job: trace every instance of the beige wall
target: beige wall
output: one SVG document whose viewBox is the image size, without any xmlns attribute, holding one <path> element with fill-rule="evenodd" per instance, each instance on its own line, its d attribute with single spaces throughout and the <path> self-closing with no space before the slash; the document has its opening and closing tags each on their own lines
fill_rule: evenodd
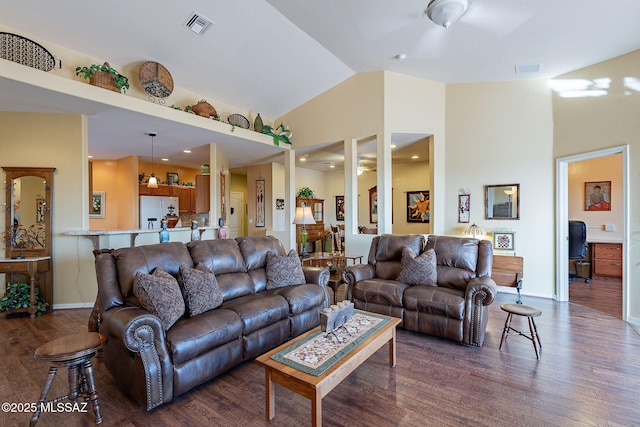
<svg viewBox="0 0 640 427">
<path fill-rule="evenodd" d="M 88 227 L 88 183 L 86 179 L 88 167 L 87 156 L 87 123 L 85 117 L 77 115 L 0 112 L 0 151 L 2 155 L 2 165 L 11 166 L 46 167 L 55 167 L 52 191 L 52 228 L 53 238 L 52 245 L 54 301 L 56 305 L 89 303 L 95 300 L 97 289 L 91 243 L 85 238 L 64 236 L 66 232 Z M 0 229 L 5 229 L 5 217 L 0 215 Z M 5 191 L 1 195 L 0 204 L 5 202 Z M 4 172 L 0 178 L 4 182 Z"/>
<path fill-rule="evenodd" d="M 584 221 L 587 226 L 587 241 L 592 242 L 623 242 L 623 207 L 622 198 L 623 194 L 622 165 L 622 154 L 617 154 L 610 156 L 574 162 L 570 163 L 568 169 L 568 207 L 569 219 Z M 611 206 L 611 211 L 585 211 L 585 182 L 600 182 L 602 181 L 611 181 L 611 192 L 610 196 Z M 604 231 L 605 224 L 614 225 L 615 231 Z"/>
<path fill-rule="evenodd" d="M 459 188 L 469 188 L 471 193 L 470 219 L 488 232 L 489 239 L 493 230 L 508 229 L 515 232 L 516 255 L 524 257 L 524 293 L 552 298 L 555 293 L 555 260 L 553 132 L 551 94 L 545 81 L 463 84 L 447 85 L 446 193 L 444 198 L 446 217 L 446 234 L 459 235 L 468 224 L 458 224 L 457 197 Z M 485 220 L 484 185 L 520 183 L 521 197 L 520 220 Z"/>
<path fill-rule="evenodd" d="M 629 146 L 629 187 L 628 212 L 629 217 L 628 244 L 627 275 L 631 278 L 629 284 L 628 313 L 634 322 L 640 324 L 640 288 L 634 284 L 633 278 L 640 276 L 640 244 L 640 222 L 636 220 L 640 215 L 640 198 L 635 196 L 640 182 L 640 143 L 640 93 L 636 90 L 624 86 L 625 79 L 640 79 L 640 50 L 561 76 L 564 79 L 582 79 L 611 78 L 611 84 L 608 95 L 596 98 L 561 98 L 557 95 L 553 95 L 554 131 L 554 157 L 563 157 L 612 147 Z"/>
</svg>

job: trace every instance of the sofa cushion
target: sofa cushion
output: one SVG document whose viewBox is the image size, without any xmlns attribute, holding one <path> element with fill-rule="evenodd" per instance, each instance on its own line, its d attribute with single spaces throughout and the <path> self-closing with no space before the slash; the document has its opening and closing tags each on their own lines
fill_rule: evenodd
<svg viewBox="0 0 640 427">
<path fill-rule="evenodd" d="M 411 285 L 420 285 L 437 286 L 437 274 L 436 255 L 434 250 L 430 249 L 417 256 L 415 252 L 409 247 L 405 247 L 402 253 L 402 269 L 397 278 L 398 281 Z"/>
<path fill-rule="evenodd" d="M 394 280 L 388 280 L 377 278 L 360 281 L 356 283 L 353 292 L 353 298 L 360 301 L 383 305 L 389 305 L 399 307 L 403 307 L 403 295 L 406 289 L 411 286 Z"/>
<path fill-rule="evenodd" d="M 395 280 L 400 272 L 402 268 L 401 262 L 402 258 L 402 252 L 405 247 L 409 247 L 417 254 L 421 252 L 424 244 L 424 236 L 420 235 L 400 235 L 384 234 L 375 238 L 370 251 L 369 259 L 369 263 L 376 265 L 376 277 L 384 279 Z"/>
<path fill-rule="evenodd" d="M 414 286 L 407 289 L 404 294 L 404 308 L 408 311 L 415 311 L 442 316 L 458 320 L 463 320 L 465 305 L 465 300 L 464 291 L 449 288 L 425 286 Z"/>
<path fill-rule="evenodd" d="M 185 312 L 185 305 L 179 285 L 176 279 L 160 267 L 157 267 L 152 274 L 148 274 L 140 272 L 136 273 L 133 286 L 133 291 L 143 308 L 159 318 L 165 330 L 168 330 Z"/>
<path fill-rule="evenodd" d="M 178 365 L 183 363 L 241 337 L 242 331 L 242 323 L 236 312 L 219 308 L 205 312 L 195 317 L 180 319 L 166 334 L 174 365 Z"/>
<path fill-rule="evenodd" d="M 253 270 L 266 267 L 266 255 L 268 252 L 272 252 L 280 256 L 286 255 L 286 252 L 280 240 L 272 236 L 252 236 L 250 237 L 239 237 L 235 240 L 238 242 L 239 248 L 244 258 L 247 270 Z"/>
<path fill-rule="evenodd" d="M 306 281 L 299 257 L 296 251 L 292 249 L 287 256 L 280 256 L 269 250 L 266 255 L 266 279 L 267 277 L 266 289 L 269 290 L 287 286 L 306 284 Z"/>
<path fill-rule="evenodd" d="M 200 263 L 195 269 L 186 265 L 180 266 L 180 272 L 179 279 L 185 303 L 186 310 L 190 317 L 192 317 L 202 313 L 216 308 L 222 303 L 223 298 L 214 273 L 204 265 Z"/>
<path fill-rule="evenodd" d="M 275 289 L 271 292 L 276 293 L 284 297 L 289 305 L 289 313 L 292 315 L 296 315 L 314 308 L 324 307 L 325 294 L 324 290 L 321 286 L 314 284 L 303 284 L 303 285 L 284 287 Z"/>
<path fill-rule="evenodd" d="M 243 327 L 242 334 L 246 336 L 256 331 L 288 318 L 289 312 L 289 306 L 286 300 L 281 296 L 274 293 L 262 292 L 261 293 L 249 295 L 224 302 L 221 307 L 236 312 L 242 321 Z"/>
<path fill-rule="evenodd" d="M 477 276 L 476 271 L 478 260 L 478 254 L 479 240 L 470 238 L 463 238 L 448 236 L 438 236 L 430 235 L 427 241 L 425 249 L 434 249 L 437 257 L 438 273 L 438 285 L 449 287 L 461 290 L 465 290 L 469 280 Z"/>
</svg>

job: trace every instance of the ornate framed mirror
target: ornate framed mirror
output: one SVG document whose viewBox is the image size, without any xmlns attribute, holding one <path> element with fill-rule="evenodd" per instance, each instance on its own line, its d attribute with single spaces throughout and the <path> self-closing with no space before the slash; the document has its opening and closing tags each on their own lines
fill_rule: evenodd
<svg viewBox="0 0 640 427">
<path fill-rule="evenodd" d="M 485 207 L 486 219 L 490 219 L 515 220 L 519 219 L 520 184 L 503 184 L 499 185 L 485 185 Z"/>
<path fill-rule="evenodd" d="M 52 230 L 51 217 L 53 174 L 56 168 L 14 167 L 2 166 L 6 176 L 4 184 L 6 193 L 5 200 L 5 228 L 2 232 L 6 258 L 19 259 L 23 256 L 26 260 L 31 257 L 49 257 L 37 263 L 38 282 L 45 300 L 51 305 L 53 301 L 52 270 L 51 266 L 52 242 Z"/>
</svg>

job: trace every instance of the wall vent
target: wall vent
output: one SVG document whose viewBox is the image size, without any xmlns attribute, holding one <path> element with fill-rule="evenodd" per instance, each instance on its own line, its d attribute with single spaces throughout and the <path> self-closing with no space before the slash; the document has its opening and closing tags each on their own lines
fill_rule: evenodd
<svg viewBox="0 0 640 427">
<path fill-rule="evenodd" d="M 195 11 L 190 14 L 190 15 L 184 23 L 183 25 L 195 33 L 202 35 L 212 27 L 215 23 L 210 19 Z"/>
</svg>

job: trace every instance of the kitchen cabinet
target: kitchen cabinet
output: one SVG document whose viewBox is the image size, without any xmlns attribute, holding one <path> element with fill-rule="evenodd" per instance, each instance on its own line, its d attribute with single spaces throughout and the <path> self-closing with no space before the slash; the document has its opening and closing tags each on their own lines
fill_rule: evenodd
<svg viewBox="0 0 640 427">
<path fill-rule="evenodd" d="M 618 243 L 591 243 L 591 250 L 592 272 L 593 278 L 599 278 L 596 276 L 606 276 L 605 278 L 622 278 L 622 244 Z"/>
<path fill-rule="evenodd" d="M 210 210 L 210 175 L 196 175 L 195 180 L 196 187 L 195 190 L 195 213 L 208 213 Z"/>
<path fill-rule="evenodd" d="M 195 205 L 196 193 L 196 188 L 188 186 L 164 185 L 159 185 L 158 188 L 150 188 L 145 184 L 139 184 L 139 195 L 164 196 L 179 197 L 179 213 L 195 213 L 196 211 Z"/>
</svg>

